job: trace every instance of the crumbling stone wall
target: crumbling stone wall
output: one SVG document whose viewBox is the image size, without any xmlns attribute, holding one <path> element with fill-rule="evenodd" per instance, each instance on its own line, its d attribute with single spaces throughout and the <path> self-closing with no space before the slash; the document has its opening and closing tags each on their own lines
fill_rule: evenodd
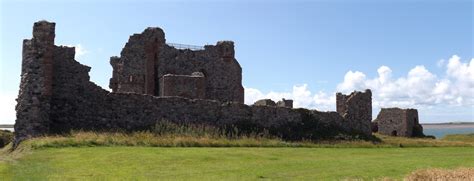
<svg viewBox="0 0 474 181">
<path fill-rule="evenodd" d="M 184 50 L 177 49 L 166 44 L 165 33 L 159 28 L 147 28 L 143 33 L 132 35 L 122 51 L 120 57 L 111 57 L 110 62 L 113 68 L 113 76 L 110 81 L 110 88 L 115 92 L 128 92 L 158 96 L 162 95 L 160 87 L 160 80 L 163 76 L 168 74 L 185 75 L 190 75 L 194 72 L 202 72 L 206 78 L 205 91 L 205 99 L 216 100 L 223 102 L 230 101 L 244 103 L 244 93 L 242 83 L 242 70 L 239 64 L 235 58 L 234 47 L 234 43 L 230 41 L 223 41 L 219 42 L 215 45 L 206 45 L 203 50 L 199 50 L 193 51 L 188 49 Z M 177 84 L 172 87 L 182 86 Z M 193 91 L 189 89 L 187 92 Z"/>
<path fill-rule="evenodd" d="M 259 106 L 273 106 L 280 107 L 293 108 L 293 100 L 289 100 L 283 99 L 279 101 L 276 104 L 273 100 L 269 99 L 260 99 L 262 100 L 258 100 L 252 105 Z"/>
<path fill-rule="evenodd" d="M 160 96 L 177 96 L 190 98 L 197 99 L 206 99 L 205 93 L 206 89 L 206 82 L 205 78 L 203 74 L 199 72 L 196 72 L 189 76 L 185 75 L 181 75 L 167 74 L 161 77 L 160 82 Z"/>
<path fill-rule="evenodd" d="M 381 134 L 393 136 L 414 137 L 423 136 L 422 126 L 419 123 L 418 113 L 416 109 L 411 109 L 389 108 L 382 108 L 380 112 L 374 122 L 377 127 L 377 132 Z"/>
<path fill-rule="evenodd" d="M 293 108 L 293 100 L 281 99 L 283 100 L 278 101 L 276 104 L 278 107 L 282 107 Z"/>
<path fill-rule="evenodd" d="M 363 92 L 356 92 L 358 91 L 353 92 L 349 95 L 344 95 L 341 93 L 336 93 L 336 111 L 346 120 L 345 124 L 355 130 L 360 130 L 366 134 L 370 134 L 372 130 L 371 128 L 372 112 L 372 92 L 368 89 Z"/>
<path fill-rule="evenodd" d="M 276 104 L 273 100 L 269 99 L 260 99 L 262 100 L 258 100 L 252 105 L 259 106 L 276 106 Z"/>
<path fill-rule="evenodd" d="M 366 108 L 351 108 L 360 105 L 356 102 L 370 100 L 370 94 L 364 93 L 356 93 L 347 100 L 347 113 L 342 116 L 335 112 L 320 112 L 315 110 L 293 109 L 287 107 L 265 106 L 249 106 L 241 103 L 243 94 L 235 94 L 235 89 L 227 90 L 229 85 L 240 87 L 240 76 L 225 76 L 219 79 L 217 75 L 223 74 L 222 72 L 214 74 L 205 70 L 212 70 L 217 67 L 223 68 L 227 66 L 237 68 L 229 74 L 242 71 L 233 57 L 233 44 L 229 42 L 222 42 L 215 46 L 208 46 L 205 51 L 197 51 L 179 50 L 163 45 L 166 55 L 159 53 L 162 57 L 177 57 L 173 60 L 169 59 L 158 59 L 171 64 L 170 66 L 160 66 L 161 62 L 157 63 L 157 70 L 166 68 L 179 67 L 187 56 L 202 57 L 195 60 L 203 60 L 202 66 L 195 66 L 183 65 L 184 75 L 192 74 L 196 67 L 210 66 L 202 71 L 204 75 L 193 75 L 184 79 L 199 79 L 194 82 L 206 80 L 205 96 L 200 93 L 190 96 L 201 97 L 206 99 L 190 99 L 183 97 L 162 97 L 154 96 L 158 88 L 154 79 L 155 86 L 135 86 L 131 84 L 149 85 L 147 72 L 143 72 L 137 63 L 131 60 L 136 58 L 130 55 L 146 56 L 140 48 L 133 50 L 137 46 L 145 46 L 140 36 L 132 37 L 122 54 L 121 58 L 113 57 L 111 61 L 114 68 L 114 76 L 111 81 L 112 93 L 105 90 L 90 81 L 89 73 L 90 67 L 81 64 L 74 60 L 75 48 L 54 45 L 54 23 L 42 21 L 34 24 L 33 39 L 24 41 L 23 48 L 22 77 L 17 107 L 17 119 L 15 125 L 15 143 L 27 138 L 48 134 L 60 134 L 75 130 L 113 131 L 118 130 L 133 131 L 150 129 L 158 122 L 164 120 L 186 124 L 192 123 L 209 125 L 221 127 L 236 126 L 245 130 L 254 130 L 258 131 L 267 130 L 272 134 L 287 139 L 318 139 L 330 135 L 349 134 L 354 132 L 370 135 L 365 132 L 365 127 L 359 125 L 367 115 Z M 141 35 L 152 39 L 147 46 L 153 47 L 154 37 L 161 37 L 160 32 L 153 29 L 146 29 L 152 34 Z M 209 57 L 208 51 L 214 51 L 219 53 L 209 53 L 216 57 L 210 61 L 222 61 L 218 63 L 205 63 L 203 57 Z M 155 78 L 162 77 L 162 73 L 167 71 L 160 71 L 154 72 Z M 239 84 L 223 84 L 223 81 L 228 81 L 232 79 Z M 183 89 L 190 90 L 195 88 L 203 90 L 198 85 Z M 132 80 L 124 80 L 128 75 L 132 75 Z M 363 102 L 364 107 L 371 105 Z M 175 51 L 176 56 L 169 55 Z M 165 41 L 159 38 L 156 42 Z M 221 100 L 230 100 L 225 103 Z M 214 81 L 218 83 L 209 83 Z M 214 89 L 219 87 L 223 89 Z M 171 91 L 175 93 L 180 91 Z"/>
</svg>

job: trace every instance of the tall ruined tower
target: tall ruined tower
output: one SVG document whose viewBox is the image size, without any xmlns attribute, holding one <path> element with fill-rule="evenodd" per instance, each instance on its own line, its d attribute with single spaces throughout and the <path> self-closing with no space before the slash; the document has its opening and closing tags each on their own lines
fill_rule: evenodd
<svg viewBox="0 0 474 181">
<path fill-rule="evenodd" d="M 23 40 L 22 67 L 20 89 L 16 107 L 17 119 L 15 124 L 16 142 L 20 141 L 26 138 L 37 136 L 47 133 L 49 128 L 48 127 L 53 82 L 53 60 L 55 29 L 55 23 L 51 23 L 46 21 L 39 21 L 34 24 L 33 31 L 33 38 L 30 40 Z"/>
<path fill-rule="evenodd" d="M 372 134 L 371 133 L 372 107 L 372 94 L 370 89 L 368 89 L 363 92 L 356 92 L 358 91 L 353 92 L 349 95 L 344 95 L 341 93 L 336 93 L 336 111 L 344 118 L 346 126 L 354 130 L 361 130 L 368 135 Z"/>
<path fill-rule="evenodd" d="M 147 28 L 143 33 L 130 36 L 129 40 L 122 51 L 120 57 L 111 57 L 110 62 L 113 68 L 113 75 L 110 81 L 109 87 L 115 92 L 130 92 L 142 94 L 155 95 L 158 89 L 157 86 L 159 80 L 156 75 L 156 70 L 158 66 L 159 55 L 165 43 L 164 32 L 158 28 Z"/>
</svg>

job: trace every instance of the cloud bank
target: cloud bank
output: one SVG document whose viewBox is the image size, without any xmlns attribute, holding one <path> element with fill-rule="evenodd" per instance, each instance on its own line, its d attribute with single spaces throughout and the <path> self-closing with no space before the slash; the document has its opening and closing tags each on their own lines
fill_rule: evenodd
<svg viewBox="0 0 474 181">
<path fill-rule="evenodd" d="M 257 89 L 253 88 L 245 88 L 245 94 L 246 104 L 251 104 L 259 99 L 268 98 L 276 101 L 282 98 L 294 99 L 295 107 L 303 107 L 327 111 L 328 110 L 335 110 L 335 92 L 351 93 L 354 90 L 360 90 L 371 89 L 373 94 L 373 105 L 374 109 L 378 109 L 382 107 L 400 107 L 404 108 L 413 107 L 418 108 L 438 106 L 453 106 L 472 107 L 474 104 L 474 58 L 469 62 L 462 62 L 460 56 L 454 55 L 448 60 L 439 60 L 436 65 L 445 69 L 444 75 L 438 76 L 432 73 L 422 65 L 415 66 L 406 75 L 395 78 L 392 73 L 392 69 L 387 66 L 382 66 L 377 69 L 377 76 L 373 78 L 368 78 L 365 73 L 358 71 L 348 71 L 344 77 L 343 82 L 339 83 L 334 92 L 317 92 L 313 94 L 308 88 L 307 84 L 293 86 L 293 92 L 277 92 L 263 93 Z"/>
</svg>

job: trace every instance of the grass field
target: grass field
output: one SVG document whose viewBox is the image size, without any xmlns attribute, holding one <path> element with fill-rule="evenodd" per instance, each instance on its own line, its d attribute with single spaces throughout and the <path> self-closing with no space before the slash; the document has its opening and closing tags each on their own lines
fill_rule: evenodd
<svg viewBox="0 0 474 181">
<path fill-rule="evenodd" d="M 85 133 L 78 133 L 69 137 L 50 137 L 36 139 L 22 143 L 17 151 L 9 153 L 5 149 L 0 154 L 0 178 L 7 180 L 67 180 L 71 179 L 88 180 L 114 180 L 118 178 L 125 180 L 191 180 L 258 180 L 262 179 L 281 180 L 330 180 L 353 179 L 369 180 L 386 178 L 400 179 L 405 177 L 415 170 L 421 170 L 433 168 L 474 168 L 474 147 L 468 142 L 464 142 L 460 140 L 470 140 L 474 135 L 458 135 L 447 140 L 413 139 L 377 136 L 382 139 L 381 143 L 373 144 L 369 142 L 344 142 L 335 144 L 323 143 L 285 143 L 280 140 L 265 140 L 251 139 L 229 140 L 213 140 L 201 138 L 188 138 L 184 137 L 166 138 L 153 138 L 143 133 L 136 135 L 116 135 Z M 223 146 L 225 147 L 203 147 L 207 145 Z"/>
<path fill-rule="evenodd" d="M 51 179 L 111 179 L 115 178 L 130 179 L 183 179 L 212 180 L 218 179 L 253 180 L 264 178 L 285 180 L 292 179 L 361 179 L 368 180 L 385 177 L 394 178 L 402 178 L 414 170 L 426 168 L 443 168 L 474 167 L 474 148 L 463 147 L 453 148 L 165 148 L 143 147 L 91 147 L 87 148 L 50 148 L 37 150 L 8 165 L 0 164 L 2 178 L 29 179 L 37 180 L 46 178 Z"/>
<path fill-rule="evenodd" d="M 467 142 L 474 143 L 474 133 L 470 133 L 472 134 L 458 134 L 446 135 L 443 139 L 443 140 L 450 141 L 456 141 Z"/>
</svg>

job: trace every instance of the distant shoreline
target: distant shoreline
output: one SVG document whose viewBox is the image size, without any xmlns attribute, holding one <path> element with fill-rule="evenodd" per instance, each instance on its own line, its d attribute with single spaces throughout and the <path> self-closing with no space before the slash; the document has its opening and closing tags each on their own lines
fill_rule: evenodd
<svg viewBox="0 0 474 181">
<path fill-rule="evenodd" d="M 423 128 L 428 129 L 436 129 L 455 128 L 473 128 L 474 130 L 474 122 L 452 122 L 450 123 L 422 123 Z"/>
<path fill-rule="evenodd" d="M 15 126 L 13 124 L 9 125 L 11 124 L 0 124 L 0 128 L 12 128 Z"/>
<path fill-rule="evenodd" d="M 449 122 L 445 123 L 420 123 L 423 125 L 464 125 L 468 124 L 466 125 L 474 124 L 474 122 Z"/>
</svg>

